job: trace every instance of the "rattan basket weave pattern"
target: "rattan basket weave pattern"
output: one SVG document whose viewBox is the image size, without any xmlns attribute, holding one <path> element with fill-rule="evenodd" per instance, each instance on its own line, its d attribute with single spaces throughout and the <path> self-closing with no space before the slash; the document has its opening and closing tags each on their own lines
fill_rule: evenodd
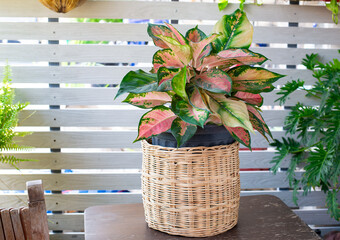
<svg viewBox="0 0 340 240">
<path fill-rule="evenodd" d="M 239 162 L 239 146 L 238 142 L 228 145 L 209 147 L 175 148 L 170 148 L 153 145 L 146 141 L 142 141 L 143 156 L 142 185 L 143 201 L 146 221 L 149 227 L 164 232 L 174 235 L 179 235 L 191 237 L 203 237 L 216 235 L 232 228 L 237 224 L 240 193 Z"/>
</svg>

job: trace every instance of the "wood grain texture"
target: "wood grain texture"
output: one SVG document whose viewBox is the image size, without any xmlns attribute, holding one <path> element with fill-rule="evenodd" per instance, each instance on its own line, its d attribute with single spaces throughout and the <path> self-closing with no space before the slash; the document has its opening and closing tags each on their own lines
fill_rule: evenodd
<svg viewBox="0 0 340 240">
<path fill-rule="evenodd" d="M 134 108 L 135 109 L 123 110 L 90 110 L 92 109 L 76 110 L 25 110 L 20 113 L 19 126 L 39 126 L 62 127 L 134 127 L 138 126 L 141 116 L 149 110 Z M 269 127 L 283 126 L 284 118 L 288 115 L 289 111 L 282 110 L 263 110 L 262 115 Z"/>
<path fill-rule="evenodd" d="M 30 215 L 31 223 L 32 239 L 49 240 L 49 232 L 47 220 L 45 200 L 44 199 L 44 189 L 41 180 L 36 180 L 34 181 L 28 181 L 26 184 L 28 195 L 28 203 Z"/>
<path fill-rule="evenodd" d="M 152 41 L 147 32 L 147 24 L 136 24 L 116 23 L 112 24 L 94 23 L 22 23 L 0 23 L 0 35 L 6 39 L 35 39 L 40 40 L 44 39 L 55 40 L 81 40 L 104 41 Z M 260 27 L 254 26 L 253 43 L 272 43 L 309 44 L 340 44 L 339 38 L 337 37 L 340 33 L 340 28 L 328 28 L 276 27 Z M 175 27 L 184 34 L 188 30 L 195 27 L 197 25 L 188 25 L 176 24 Z M 208 34 L 212 31 L 213 25 L 198 25 L 201 30 Z"/>
<path fill-rule="evenodd" d="M 218 12 L 216 3 L 168 2 L 144 2 L 134 1 L 132 5 L 130 1 L 88 1 L 81 6 L 66 14 L 60 14 L 50 11 L 38 2 L 33 0 L 26 0 L 24 5 L 21 0 L 6 0 L 2 2 L 2 7 L 0 10 L 0 15 L 4 17 L 14 17 L 18 16 L 25 17 L 57 17 L 90 18 L 122 18 L 145 19 L 149 18 L 156 19 L 186 19 L 190 20 L 195 19 L 200 20 L 204 19 L 209 20 L 218 20 L 222 15 L 230 13 L 238 8 L 239 4 L 230 4 L 226 10 Z M 307 6 L 267 5 L 265 4 L 260 7 L 250 4 L 245 4 L 245 10 L 250 20 L 262 21 L 295 22 L 322 22 L 333 23 L 328 11 L 322 6 Z"/>
<path fill-rule="evenodd" d="M 334 220 L 336 219 L 331 218 L 328 212 L 327 213 L 327 209 L 317 209 L 313 210 L 295 210 L 294 212 L 308 224 L 313 225 L 323 225 L 326 223 L 329 225 L 340 225 L 339 221 Z"/>
<path fill-rule="evenodd" d="M 11 66 L 12 72 L 13 83 L 81 83 L 104 84 L 119 84 L 123 77 L 130 71 L 135 71 L 139 69 L 146 71 L 150 71 L 150 68 L 143 68 L 131 66 L 122 67 L 108 66 L 82 66 L 60 67 L 50 66 L 42 67 L 20 66 Z M 295 69 L 273 69 L 269 67 L 267 69 L 281 74 L 286 76 L 274 83 L 275 86 L 285 84 L 288 80 L 297 79 L 301 79 L 305 80 L 307 84 L 313 84 L 315 81 L 312 76 L 312 72 L 307 70 Z M 0 72 L 3 72 L 3 67 L 0 67 Z"/>
<path fill-rule="evenodd" d="M 35 132 L 20 139 L 20 144 L 40 148 L 108 148 L 112 149 L 123 148 L 140 148 L 140 142 L 133 143 L 133 142 L 137 135 L 137 131 L 65 131 L 61 131 L 59 132 Z M 250 133 L 252 139 L 251 146 L 253 148 L 269 148 L 269 143 L 265 140 L 261 134 L 257 133 Z M 281 139 L 281 137 L 285 136 L 285 133 L 280 131 L 272 131 L 273 138 L 277 138 Z M 245 148 L 242 145 L 241 148 Z"/>
<path fill-rule="evenodd" d="M 45 195 L 46 199 L 46 208 L 50 211 L 82 211 L 89 207 L 96 205 L 123 204 L 126 203 L 138 203 L 142 202 L 141 193 L 95 193 L 97 194 L 89 193 L 80 193 L 78 194 L 49 194 Z M 264 194 L 279 197 L 288 207 L 296 207 L 292 199 L 292 191 L 263 190 L 253 191 L 241 191 L 241 196 L 251 196 Z M 298 206 L 302 207 L 309 206 L 313 206 L 324 207 L 325 203 L 325 194 L 320 191 L 313 191 L 307 196 L 302 196 L 302 192 L 299 191 Z M 0 204 L 3 206 L 9 206 L 18 207 L 22 204 L 17 200 L 24 197 L 21 195 L 10 194 L 12 195 L 0 195 Z M 340 192 L 337 196 L 340 197 Z"/>
<path fill-rule="evenodd" d="M 2 210 L 0 207 L 0 240 L 5 240 L 4 232 L 3 227 L 1 215 L 1 210 Z"/>
<path fill-rule="evenodd" d="M 159 49 L 155 46 L 111 45 L 94 45 L 90 44 L 76 45 L 59 45 L 9 44 L 0 45 L 0 61 L 17 61 L 21 62 L 26 61 L 32 62 L 30 61 L 65 62 L 89 62 L 112 63 L 124 62 L 129 63 L 151 63 L 153 54 Z M 250 49 L 255 52 L 261 53 L 271 60 L 268 64 L 289 64 L 294 65 L 301 64 L 301 60 L 305 57 L 306 54 L 319 53 L 322 61 L 328 61 L 338 57 L 337 49 L 314 49 L 288 48 L 267 48 L 255 47 Z"/>
<path fill-rule="evenodd" d="M 139 151 L 131 152 L 133 151 L 114 151 L 116 152 L 83 153 L 22 153 L 14 154 L 17 158 L 26 159 L 33 159 L 38 161 L 30 162 L 26 162 L 18 163 L 17 166 L 21 169 L 96 169 L 141 169 L 142 165 L 142 153 Z M 270 168 L 274 165 L 271 162 L 275 154 L 274 152 L 266 151 L 240 151 L 240 169 L 249 168 Z M 7 164 L 0 164 L 0 169 L 13 169 L 13 167 Z M 289 157 L 282 162 L 282 167 L 288 167 L 289 163 Z"/>
<path fill-rule="evenodd" d="M 50 240 L 83 240 L 85 239 L 84 232 L 78 232 L 76 233 L 58 233 L 50 234 Z"/>
<path fill-rule="evenodd" d="M 7 184 L 0 183 L 1 189 L 8 190 L 20 190 L 24 189 L 23 182 L 30 181 L 34 179 L 42 179 L 46 190 L 122 190 L 140 189 L 141 185 L 140 180 L 140 173 L 95 173 L 91 174 L 75 173 L 70 174 L 22 174 L 18 175 L 2 174 L 1 179 Z M 267 171 L 244 171 L 240 173 L 241 179 L 241 189 L 249 189 L 282 188 L 287 188 L 289 185 L 286 179 L 286 175 L 284 172 L 280 172 L 275 175 Z M 298 177 L 301 173 L 297 173 Z"/>
<path fill-rule="evenodd" d="M 26 240 L 25 237 L 23 227 L 21 223 L 20 215 L 19 213 L 20 209 L 16 208 L 17 209 L 11 209 L 10 212 L 11 219 L 14 233 L 15 237 L 16 240 Z"/>
<path fill-rule="evenodd" d="M 26 240 L 33 240 L 32 237 L 31 220 L 30 216 L 30 212 L 28 208 L 29 207 L 21 207 L 20 210 L 20 215 L 21 221 L 23 228 L 24 233 Z"/>
<path fill-rule="evenodd" d="M 16 91 L 16 100 L 22 102 L 29 102 L 33 105 L 71 105 L 81 106 L 104 105 L 129 105 L 126 103 L 122 103 L 126 94 L 123 95 L 114 100 L 117 90 L 116 88 L 18 88 Z M 318 99 L 310 97 L 305 97 L 305 92 L 298 90 L 290 95 L 285 104 L 286 106 L 290 106 L 294 105 L 298 102 L 303 102 L 307 105 L 316 105 L 320 102 Z M 274 101 L 279 97 L 277 94 L 278 90 L 275 90 L 269 93 L 263 93 L 264 101 L 263 105 L 268 106 L 279 105 L 279 103 Z"/>
<path fill-rule="evenodd" d="M 11 220 L 9 209 L 5 209 L 1 210 L 1 218 L 3 226 L 3 229 L 5 237 L 6 240 L 15 240 L 15 237 L 13 227 Z"/>
<path fill-rule="evenodd" d="M 50 230 L 72 230 L 76 232 L 84 232 L 84 219 L 83 214 L 79 213 L 69 213 L 65 214 L 52 214 L 54 215 L 48 214 L 48 225 Z"/>
</svg>

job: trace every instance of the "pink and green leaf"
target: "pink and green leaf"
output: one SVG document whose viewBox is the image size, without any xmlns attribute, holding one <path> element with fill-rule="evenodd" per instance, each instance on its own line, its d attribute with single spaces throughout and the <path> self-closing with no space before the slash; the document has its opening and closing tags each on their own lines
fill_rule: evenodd
<svg viewBox="0 0 340 240">
<path fill-rule="evenodd" d="M 247 18 L 246 13 L 238 9 L 231 15 L 224 15 L 215 25 L 213 31 L 215 33 L 221 33 L 221 37 L 220 35 L 213 44 L 216 52 L 223 51 L 221 50 L 232 48 L 247 48 L 251 45 L 253 33 L 253 29 L 252 25 Z"/>
<path fill-rule="evenodd" d="M 220 115 L 214 114 L 210 114 L 208 119 L 207 120 L 205 124 L 211 123 L 214 124 L 218 125 L 222 125 L 222 122 L 220 117 L 218 116 Z"/>
<path fill-rule="evenodd" d="M 191 45 L 186 44 L 182 45 L 181 43 L 176 40 L 172 38 L 160 35 L 157 35 L 158 38 L 162 39 L 175 54 L 181 62 L 185 65 L 186 65 L 191 61 L 192 57 L 192 50 L 190 46 Z"/>
<path fill-rule="evenodd" d="M 171 98 L 168 94 L 164 92 L 160 92 L 152 91 L 153 92 L 142 93 L 136 94 L 131 92 L 123 102 L 125 102 L 141 108 L 152 108 L 157 106 L 162 105 L 168 102 L 171 102 Z"/>
<path fill-rule="evenodd" d="M 284 76 L 259 67 L 252 67 L 247 65 L 243 65 L 234 68 L 228 71 L 228 75 L 232 78 L 233 84 L 233 90 L 254 93 L 259 93 L 265 91 L 270 91 L 272 88 L 272 83 Z"/>
<path fill-rule="evenodd" d="M 200 65 L 200 60 L 202 57 L 201 55 L 206 46 L 207 46 L 218 37 L 218 34 L 213 34 L 204 39 L 199 42 L 190 42 L 190 45 L 193 53 L 194 66 L 197 67 L 199 63 Z"/>
<path fill-rule="evenodd" d="M 188 68 L 184 67 L 173 77 L 171 84 L 173 91 L 179 96 L 184 99 L 187 99 L 187 96 L 185 88 L 186 88 L 187 74 L 187 69 Z"/>
<path fill-rule="evenodd" d="M 201 66 L 198 67 L 198 70 L 200 70 L 204 68 L 208 68 L 208 69 L 217 67 L 221 70 L 225 71 L 229 70 L 229 68 L 238 66 L 243 65 L 243 64 L 235 59 L 225 59 L 220 57 L 216 55 L 211 55 L 204 58 L 203 59 Z"/>
<path fill-rule="evenodd" d="M 186 142 L 193 137 L 197 130 L 197 126 L 192 124 L 190 124 L 184 121 L 179 118 L 176 118 L 173 122 L 171 126 L 171 130 L 172 134 L 175 138 L 177 142 L 177 147 L 179 147 L 183 145 Z"/>
<path fill-rule="evenodd" d="M 176 37 L 178 41 L 181 45 L 186 45 L 188 42 L 186 38 L 184 38 L 184 36 L 175 28 L 170 24 L 169 23 L 165 23 L 167 26 L 173 33 Z"/>
<path fill-rule="evenodd" d="M 266 57 L 258 53 L 253 52 L 247 49 L 230 49 L 219 52 L 217 55 L 222 58 L 225 59 L 235 59 L 240 62 L 246 65 L 250 65 L 259 64 L 259 65 L 265 62 L 267 59 Z"/>
<path fill-rule="evenodd" d="M 202 31 L 199 28 L 198 30 L 198 26 L 194 27 L 196 28 L 189 29 L 186 33 L 186 39 L 190 40 L 192 42 L 199 42 L 206 38 L 206 34 Z"/>
<path fill-rule="evenodd" d="M 269 141 L 265 134 L 267 133 L 273 140 L 273 138 L 270 129 L 269 129 L 260 113 L 259 112 L 255 107 L 248 105 L 247 104 L 247 108 L 249 113 L 250 120 L 255 130 L 256 130 L 262 134 L 266 139 L 269 143 Z"/>
<path fill-rule="evenodd" d="M 174 114 L 172 110 L 164 106 L 157 106 L 150 111 L 144 114 L 141 119 L 139 123 L 138 131 L 138 135 L 135 141 L 134 142 L 152 137 L 166 131 L 171 128 L 172 123 L 177 116 Z"/>
<path fill-rule="evenodd" d="M 252 132 L 254 132 L 253 128 L 249 120 L 249 116 L 248 111 L 246 105 L 243 101 L 238 101 L 227 98 L 222 94 L 210 94 L 209 102 L 209 106 L 213 113 L 218 114 L 222 120 L 223 124 L 229 127 L 242 127 Z"/>
<path fill-rule="evenodd" d="M 232 89 L 232 81 L 228 74 L 221 70 L 213 68 L 200 74 L 195 76 L 192 80 L 193 83 L 201 88 L 211 92 L 217 93 L 230 94 L 230 93 Z"/>
<path fill-rule="evenodd" d="M 242 92 L 238 91 L 233 97 L 235 97 L 239 99 L 243 100 L 248 103 L 251 104 L 255 105 L 259 107 L 262 106 L 263 102 L 263 97 L 259 94 L 255 94 L 247 92 Z"/>
<path fill-rule="evenodd" d="M 184 67 L 183 63 L 180 60 L 171 49 L 164 49 L 156 52 L 153 56 L 153 62 L 154 72 L 157 73 L 158 69 L 161 67 L 165 67 L 169 68 L 171 67 L 176 68 L 180 68 Z"/>
<path fill-rule="evenodd" d="M 156 36 L 160 35 L 168 37 L 175 38 L 175 36 L 173 32 L 167 27 L 163 25 L 154 24 L 150 24 L 149 22 L 147 31 L 150 37 L 152 38 L 155 45 L 162 48 L 168 48 L 168 46 L 163 40 Z"/>
<path fill-rule="evenodd" d="M 202 95 L 200 91 L 196 86 L 192 85 L 191 85 L 186 89 L 189 101 L 190 104 L 194 107 L 204 110 L 210 111 L 207 106 L 204 100 L 203 99 Z"/>
<path fill-rule="evenodd" d="M 197 108 L 194 107 L 185 100 L 184 100 L 178 96 L 174 96 L 172 102 L 171 107 L 174 113 L 178 116 L 184 121 L 190 124 L 191 124 L 197 125 L 203 127 L 205 123 L 209 116 L 209 111 L 204 110 Z"/>
<path fill-rule="evenodd" d="M 172 90 L 171 83 L 172 80 L 174 76 L 175 76 L 179 73 L 181 69 L 179 68 L 172 68 L 160 67 L 158 70 L 157 74 L 158 80 L 158 91 L 168 91 Z"/>
<path fill-rule="evenodd" d="M 236 140 L 240 143 L 249 148 L 250 151 L 252 151 L 251 146 L 251 139 L 250 135 L 248 131 L 241 127 L 231 127 L 225 126 L 225 127 L 233 137 Z"/>
</svg>

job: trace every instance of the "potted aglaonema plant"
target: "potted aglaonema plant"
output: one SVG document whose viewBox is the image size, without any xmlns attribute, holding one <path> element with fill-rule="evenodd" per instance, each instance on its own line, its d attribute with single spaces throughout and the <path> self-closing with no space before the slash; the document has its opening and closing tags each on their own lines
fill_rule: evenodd
<svg viewBox="0 0 340 240">
<path fill-rule="evenodd" d="M 259 131 L 266 139 L 271 134 L 260 113 L 260 108 L 263 102 L 260 92 L 270 92 L 275 87 L 271 84 L 283 76 L 263 68 L 251 66 L 265 62 L 267 58 L 248 49 L 252 42 L 253 28 L 243 11 L 237 10 L 232 14 L 223 16 L 215 25 L 212 34 L 208 36 L 196 27 L 188 30 L 185 37 L 170 24 L 162 25 L 149 24 L 148 33 L 155 45 L 162 48 L 153 55 L 153 69 L 149 72 L 139 71 L 130 71 L 123 79 L 116 97 L 128 92 L 129 94 L 124 101 L 140 108 L 151 109 L 142 116 L 138 128 L 138 135 L 135 141 L 142 140 L 143 156 L 142 187 L 144 208 L 147 223 L 152 228 L 172 234 L 196 237 L 212 236 L 232 228 L 237 222 L 240 187 L 238 149 L 240 143 L 251 149 L 250 132 Z"/>
</svg>

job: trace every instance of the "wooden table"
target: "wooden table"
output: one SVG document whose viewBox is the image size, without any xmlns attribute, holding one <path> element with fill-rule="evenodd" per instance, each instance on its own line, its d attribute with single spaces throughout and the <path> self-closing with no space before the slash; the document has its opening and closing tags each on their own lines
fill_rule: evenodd
<svg viewBox="0 0 340 240">
<path fill-rule="evenodd" d="M 286 240 L 293 239 L 300 240 L 307 239 L 305 240 L 321 239 L 294 213 L 277 197 L 266 195 L 251 196 L 241 197 L 239 217 L 238 224 L 232 229 L 217 236 L 205 238 L 193 238 L 174 236 L 170 235 L 148 228 L 145 222 L 142 204 L 128 204 L 97 206 L 91 207 L 85 210 L 85 240 L 186 240 L 221 240 L 232 239 L 230 240 L 245 239 Z"/>
</svg>

